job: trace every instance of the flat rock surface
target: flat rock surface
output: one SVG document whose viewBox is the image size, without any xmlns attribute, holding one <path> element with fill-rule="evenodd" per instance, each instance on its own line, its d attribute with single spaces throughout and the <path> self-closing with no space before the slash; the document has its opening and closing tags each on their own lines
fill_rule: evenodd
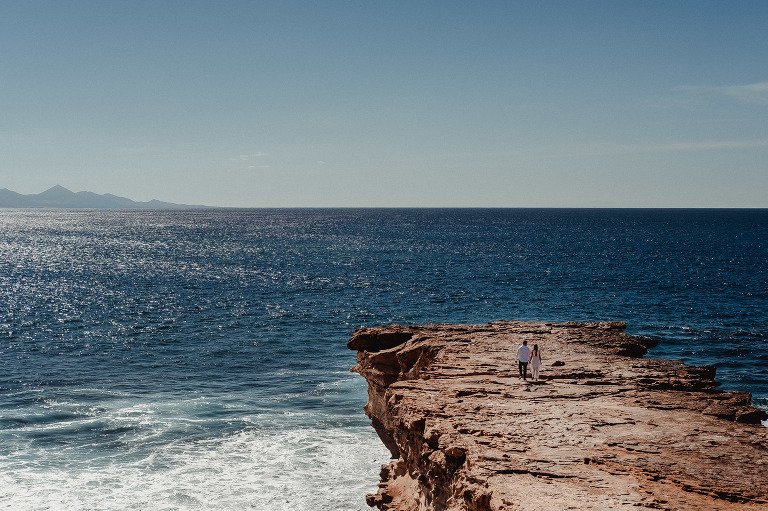
<svg viewBox="0 0 768 511">
<path fill-rule="evenodd" d="M 354 370 L 366 378 L 370 386 L 366 413 L 395 460 L 383 467 L 378 492 L 368 496 L 368 504 L 383 510 L 579 510 L 650 509 L 695 510 L 768 509 L 768 429 L 760 423 L 766 414 L 750 406 L 747 393 L 717 391 L 714 368 L 685 366 L 682 362 L 641 358 L 654 341 L 625 335 L 623 322 L 583 323 L 496 322 L 485 325 L 455 325 L 393 326 L 357 330 L 347 346 L 359 352 Z M 522 381 L 518 376 L 515 354 L 523 340 L 540 345 L 543 361 L 540 382 Z"/>
</svg>

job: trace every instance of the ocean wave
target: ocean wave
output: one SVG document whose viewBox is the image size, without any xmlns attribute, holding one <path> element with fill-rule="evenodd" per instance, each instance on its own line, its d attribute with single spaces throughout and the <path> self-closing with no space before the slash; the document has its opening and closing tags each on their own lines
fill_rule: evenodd
<svg viewBox="0 0 768 511">
<path fill-rule="evenodd" d="M 99 454 L 84 451 L 81 447 L 14 456 L 0 455 L 0 499 L 9 509 L 94 510 L 112 511 L 134 509 L 179 510 L 281 509 L 304 510 L 328 509 L 355 511 L 366 509 L 364 494 L 375 491 L 379 468 L 390 457 L 370 428 L 347 428 L 303 427 L 275 430 L 246 427 L 236 432 L 215 437 L 192 439 L 179 435 L 173 441 L 166 439 L 151 449 L 141 448 L 139 438 L 119 448 Z"/>
</svg>

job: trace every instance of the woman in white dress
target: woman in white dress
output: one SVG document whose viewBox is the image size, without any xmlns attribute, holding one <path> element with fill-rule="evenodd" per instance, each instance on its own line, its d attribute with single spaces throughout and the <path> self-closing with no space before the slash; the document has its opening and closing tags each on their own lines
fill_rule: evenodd
<svg viewBox="0 0 768 511">
<path fill-rule="evenodd" d="M 539 377 L 539 370 L 541 366 L 541 355 L 539 349 L 538 344 L 535 344 L 529 358 L 529 362 L 531 369 L 532 377 L 534 381 L 538 381 Z"/>
</svg>

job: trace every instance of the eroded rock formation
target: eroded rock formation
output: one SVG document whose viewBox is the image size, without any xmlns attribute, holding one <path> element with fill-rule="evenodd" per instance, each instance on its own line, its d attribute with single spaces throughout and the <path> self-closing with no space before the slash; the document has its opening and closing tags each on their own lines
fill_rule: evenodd
<svg viewBox="0 0 768 511">
<path fill-rule="evenodd" d="M 570 323 L 496 322 L 485 325 L 454 325 L 396 326 L 358 329 L 347 345 L 358 352 L 358 363 L 353 369 L 369 381 L 369 398 L 365 411 L 394 460 L 382 469 L 378 493 L 367 496 L 368 504 L 382 510 L 413 511 L 548 510 L 610 510 L 622 508 L 692 510 L 768 509 L 768 429 L 759 423 L 766 415 L 751 406 L 748 393 L 717 391 L 713 367 L 690 367 L 679 362 L 641 358 L 653 341 L 625 335 L 623 323 Z M 536 384 L 518 379 L 515 352 L 523 340 L 539 345 L 543 354 L 542 380 Z"/>
</svg>

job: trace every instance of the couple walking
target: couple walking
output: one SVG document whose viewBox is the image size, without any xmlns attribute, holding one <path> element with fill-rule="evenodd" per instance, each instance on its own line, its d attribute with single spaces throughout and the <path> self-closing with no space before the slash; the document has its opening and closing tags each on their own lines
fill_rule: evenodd
<svg viewBox="0 0 768 511">
<path fill-rule="evenodd" d="M 533 380 L 538 381 L 539 377 L 539 371 L 541 364 L 541 355 L 537 344 L 534 345 L 533 350 L 529 349 L 527 341 L 523 341 L 523 345 L 518 348 L 516 355 L 516 359 L 518 363 L 519 374 L 522 379 L 527 381 L 527 367 L 530 362 L 531 368 L 531 372 Z"/>
</svg>

